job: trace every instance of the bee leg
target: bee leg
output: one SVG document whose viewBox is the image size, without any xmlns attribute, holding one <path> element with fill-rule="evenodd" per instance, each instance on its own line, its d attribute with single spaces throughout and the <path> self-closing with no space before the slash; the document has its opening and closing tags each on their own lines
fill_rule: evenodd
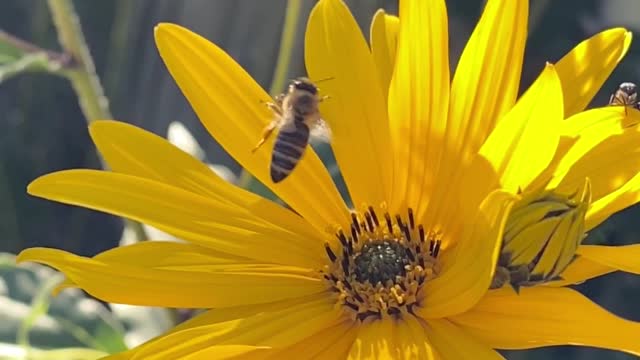
<svg viewBox="0 0 640 360">
<path fill-rule="evenodd" d="M 321 102 L 325 100 L 330 99 L 330 96 L 329 95 L 326 95 L 322 96 L 319 100 L 319 102 Z"/>
<path fill-rule="evenodd" d="M 266 106 L 275 114 L 279 116 L 282 116 L 282 110 L 281 106 L 283 101 L 283 97 L 282 95 L 278 95 L 275 99 L 276 102 L 268 102 L 261 100 L 259 101 Z"/>
<path fill-rule="evenodd" d="M 276 127 L 278 124 L 278 120 L 274 120 L 266 126 L 263 131 L 262 136 L 262 137 L 256 145 L 252 150 L 252 153 L 255 153 L 264 143 L 271 135 L 273 131 Z"/>
<path fill-rule="evenodd" d="M 282 93 L 284 94 L 280 94 L 276 95 L 274 99 L 275 99 L 276 103 L 279 107 L 281 107 L 285 97 L 286 97 L 286 94 Z"/>
</svg>

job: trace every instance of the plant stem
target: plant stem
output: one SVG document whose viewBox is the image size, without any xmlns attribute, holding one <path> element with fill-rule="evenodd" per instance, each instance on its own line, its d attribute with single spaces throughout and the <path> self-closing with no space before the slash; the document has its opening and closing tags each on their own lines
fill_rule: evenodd
<svg viewBox="0 0 640 360">
<path fill-rule="evenodd" d="M 94 63 L 84 37 L 79 20 L 71 0 L 48 0 L 48 5 L 51 12 L 54 24 L 57 30 L 60 43 L 64 50 L 78 65 L 66 73 L 78 97 L 80 106 L 85 118 L 89 124 L 96 120 L 112 118 L 108 102 L 98 76 L 97 76 Z M 146 234 L 142 225 L 124 218 L 125 225 L 131 229 L 136 236 L 137 241 L 146 240 Z M 107 168 L 106 163 L 101 159 L 103 168 Z"/>
<path fill-rule="evenodd" d="M 87 45 L 76 13 L 71 0 L 48 0 L 48 4 L 58 33 L 59 40 L 63 48 L 79 65 L 75 71 L 70 72 L 69 77 L 73 87 L 78 96 L 81 108 L 88 122 L 100 119 L 112 119 L 108 104 L 98 77 L 96 73 L 94 64 Z"/>
<path fill-rule="evenodd" d="M 291 56 L 293 49 L 301 12 L 302 0 L 288 0 L 285 15 L 284 23 L 280 41 L 280 45 L 276 63 L 269 91 L 270 95 L 274 96 L 281 92 L 286 82 L 291 60 Z M 256 181 L 250 173 L 244 168 L 239 176 L 238 185 L 246 189 L 254 187 Z"/>
<path fill-rule="evenodd" d="M 301 0 L 289 0 L 286 8 L 285 19 L 280 41 L 280 45 L 276 65 L 272 79 L 271 86 L 269 91 L 272 96 L 274 96 L 281 92 L 284 87 L 290 66 L 291 56 L 293 50 L 295 38 L 298 32 L 297 30 L 302 2 Z"/>
</svg>

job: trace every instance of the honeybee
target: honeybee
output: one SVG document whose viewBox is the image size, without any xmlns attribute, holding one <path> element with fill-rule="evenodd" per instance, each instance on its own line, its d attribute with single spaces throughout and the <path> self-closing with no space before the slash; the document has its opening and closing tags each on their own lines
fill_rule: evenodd
<svg viewBox="0 0 640 360">
<path fill-rule="evenodd" d="M 612 94 L 609 101 L 609 105 L 620 105 L 625 106 L 625 115 L 626 113 L 626 107 L 630 106 L 635 109 L 640 110 L 640 106 L 639 101 L 637 94 L 637 88 L 636 84 L 629 82 L 622 82 L 619 86 L 615 93 Z"/>
<path fill-rule="evenodd" d="M 281 94 L 275 98 L 276 103 L 265 103 L 273 112 L 275 116 L 274 120 L 264 128 L 262 137 L 252 151 L 253 153 L 262 146 L 277 127 L 278 131 L 271 157 L 270 170 L 270 175 L 273 182 L 277 183 L 283 180 L 291 173 L 302 157 L 307 147 L 310 137 L 315 137 L 328 141 L 329 131 L 319 112 L 319 103 L 328 98 L 319 96 L 317 86 L 307 78 L 300 77 L 291 81 L 285 93 Z"/>
</svg>

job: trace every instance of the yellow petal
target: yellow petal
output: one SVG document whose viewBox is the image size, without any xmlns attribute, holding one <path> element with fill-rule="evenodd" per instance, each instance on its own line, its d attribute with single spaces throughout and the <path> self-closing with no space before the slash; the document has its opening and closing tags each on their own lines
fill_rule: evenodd
<svg viewBox="0 0 640 360">
<path fill-rule="evenodd" d="M 397 41 L 399 25 L 399 20 L 397 16 L 389 15 L 384 12 L 381 8 L 374 15 L 370 30 L 370 34 L 371 50 L 378 74 L 378 78 L 381 84 L 384 99 L 386 100 L 395 62 L 397 47 Z"/>
<path fill-rule="evenodd" d="M 403 359 L 423 359 L 427 360 L 436 358 L 431 346 L 428 341 L 424 329 L 417 319 L 411 316 L 406 316 L 399 321 L 395 321 L 391 319 L 385 319 L 364 324 L 360 326 L 358 334 L 354 342 L 348 357 L 351 360 L 369 360 L 386 359 L 390 360 Z"/>
<path fill-rule="evenodd" d="M 269 173 L 270 153 L 274 137 L 253 155 L 251 151 L 260 138 L 263 128 L 275 117 L 260 101 L 272 101 L 263 90 L 232 58 L 214 44 L 182 27 L 171 24 L 159 24 L 155 30 L 155 37 L 160 54 L 169 70 L 203 124 L 221 146 L 228 152 L 245 168 L 318 229 L 323 231 L 328 224 L 340 224 L 348 228 L 348 212 L 328 173 L 320 160 L 312 150 L 308 149 L 305 155 L 290 176 L 283 182 L 276 184 L 272 182 Z"/>
<path fill-rule="evenodd" d="M 485 199 L 476 215 L 475 219 L 469 219 L 458 243 L 451 249 L 443 248 L 441 260 L 442 273 L 436 278 L 425 283 L 423 290 L 425 298 L 421 307 L 415 309 L 416 314 L 426 318 L 440 318 L 463 312 L 472 307 L 486 292 L 491 282 L 499 254 L 504 227 L 510 210 L 515 200 L 513 195 L 496 190 Z"/>
<path fill-rule="evenodd" d="M 212 249 L 189 243 L 166 241 L 157 241 L 149 240 L 143 242 L 135 243 L 130 245 L 113 248 L 98 254 L 93 258 L 101 261 L 126 264 L 143 268 L 174 269 L 203 265 L 210 267 L 220 266 L 221 268 L 241 264 L 255 264 L 256 262 L 248 258 L 224 253 Z"/>
<path fill-rule="evenodd" d="M 165 184 L 128 175 L 90 170 L 71 170 L 54 173 L 38 178 L 29 185 L 28 192 L 33 195 L 73 205 L 77 205 L 126 217 L 148 224 L 179 238 L 226 253 L 268 262 L 312 268 L 316 268 L 325 263 L 323 243 L 309 239 L 290 231 L 265 222 L 248 211 L 229 206 L 187 191 Z"/>
<path fill-rule="evenodd" d="M 631 42 L 632 34 L 623 28 L 614 28 L 602 32 L 582 42 L 560 60 L 555 66 L 561 81 L 564 95 L 564 115 L 568 117 L 583 110 L 590 102 L 609 76 L 618 63 L 625 55 Z"/>
<path fill-rule="evenodd" d="M 326 292 L 326 288 L 312 270 L 266 264 L 237 264 L 226 266 L 209 265 L 196 256 L 176 266 L 163 267 L 159 265 L 142 267 L 127 262 L 134 260 L 129 257 L 119 257 L 117 261 L 108 261 L 104 259 L 80 257 L 58 249 L 32 248 L 21 252 L 16 261 L 32 261 L 50 266 L 64 273 L 68 280 L 97 298 L 110 302 L 136 305 L 195 308 L 226 307 L 239 305 L 264 303 Z M 152 257 L 157 254 L 161 259 L 165 259 L 170 255 L 160 251 L 156 253 L 150 251 L 146 256 Z"/>
<path fill-rule="evenodd" d="M 585 230 L 588 231 L 594 228 L 605 220 L 610 216 L 619 211 L 635 204 L 640 201 L 640 174 L 637 174 L 622 186 L 616 190 L 594 202 L 589 209 L 585 221 Z"/>
<path fill-rule="evenodd" d="M 352 325 L 350 328 L 348 333 L 343 336 L 332 346 L 324 348 L 324 351 L 318 354 L 317 359 L 347 359 L 349 353 L 352 345 L 357 334 L 358 328 Z"/>
<path fill-rule="evenodd" d="M 450 156 L 467 163 L 478 150 L 496 124 L 514 105 L 518 92 L 527 32 L 528 0 L 503 1 L 499 0 L 489 0 L 480 20 L 463 51 L 452 82 L 449 121 L 452 131 L 448 144 Z"/>
<path fill-rule="evenodd" d="M 611 267 L 615 269 L 635 274 L 640 276 L 640 244 L 633 244 L 635 245 L 619 246 L 583 245 L 578 248 L 577 254 L 596 263 Z"/>
<path fill-rule="evenodd" d="M 449 96 L 448 22 L 444 0 L 431 1 L 400 1 L 400 25 L 395 70 L 392 77 L 388 104 L 391 136 L 394 158 L 392 203 L 390 205 L 391 212 L 397 212 L 404 204 L 415 209 L 419 218 L 426 210 L 435 183 L 439 176 L 441 167 L 447 165 L 442 158 L 443 150 L 449 135 L 447 120 Z"/>
<path fill-rule="evenodd" d="M 263 304 L 257 304 L 211 309 L 199 314 L 188 320 L 181 323 L 173 328 L 165 334 L 165 336 L 185 330 L 247 318 L 260 314 L 270 312 L 277 312 L 297 306 L 302 302 L 300 298 L 295 298 Z M 160 342 L 164 339 L 164 335 L 152 339 L 140 346 L 131 349 L 108 358 L 108 360 L 128 360 L 134 357 L 134 354 L 148 346 L 153 342 Z M 235 350 L 242 351 L 241 346 L 245 346 L 246 353 L 253 357 L 264 356 L 266 347 L 260 346 L 238 345 L 239 347 Z M 317 294 L 307 298 L 303 302 L 308 300 L 313 301 L 320 298 Z"/>
<path fill-rule="evenodd" d="M 548 63 L 545 69 L 537 80 L 499 124 L 491 134 L 480 150 L 480 155 L 489 161 L 500 176 L 502 188 L 515 192 L 519 189 L 527 187 L 550 162 L 554 156 L 559 140 L 557 129 L 563 119 L 562 100 L 562 93 L 559 80 L 553 66 Z M 471 183 L 475 180 L 469 179 Z"/>
<path fill-rule="evenodd" d="M 423 218 L 440 223 L 445 223 L 461 212 L 456 209 L 456 202 L 451 200 L 460 194 L 460 178 L 470 177 L 476 181 L 479 172 L 490 171 L 481 182 L 489 183 L 488 188 L 493 186 L 495 172 L 489 168 L 480 170 L 481 164 L 474 164 L 474 175 L 461 175 L 497 123 L 513 105 L 517 95 L 527 30 L 528 0 L 507 1 L 492 0 L 488 2 L 479 22 L 464 50 L 457 68 L 452 85 L 445 145 L 443 159 L 443 164 L 449 164 L 438 177 L 439 184 L 433 194 L 432 204 L 427 215 L 419 214 Z M 481 186 L 464 184 L 463 188 L 478 192 L 474 199 L 464 198 L 465 205 L 474 208 L 486 195 Z M 497 42 L 502 46 L 494 46 Z"/>
<path fill-rule="evenodd" d="M 404 316 L 401 321 L 394 322 L 393 336 L 397 355 L 394 359 L 437 359 L 437 353 L 432 344 L 430 337 L 422 324 L 422 320 L 416 318 L 412 316 Z"/>
<path fill-rule="evenodd" d="M 306 338 L 282 351 L 272 352 L 274 353 L 269 355 L 268 359 L 272 360 L 285 359 L 294 359 L 303 357 L 310 359 L 344 359 L 346 356 L 357 333 L 356 328 L 351 321 L 345 321 L 331 327 L 326 328 Z"/>
<path fill-rule="evenodd" d="M 259 360 L 264 358 L 266 353 L 270 350 L 268 347 L 263 347 L 243 345 L 220 345 L 215 347 L 216 351 L 215 354 L 200 354 L 198 353 L 186 355 L 180 359 L 188 359 L 192 360 L 201 359 L 212 359 L 216 360 L 225 359 L 231 359 L 235 360 L 246 359 L 254 359 Z M 137 348 L 121 353 L 108 356 L 100 359 L 101 360 L 129 360 L 139 358 L 135 355 Z M 173 358 L 160 356 L 154 359 L 161 359 L 172 360 Z"/>
<path fill-rule="evenodd" d="M 578 257 L 573 261 L 561 275 L 562 280 L 550 283 L 549 286 L 563 286 L 580 283 L 590 279 L 616 271 L 623 271 L 635 274 L 640 275 L 640 245 L 634 244 L 635 245 L 617 246 L 581 245 L 577 251 Z"/>
<path fill-rule="evenodd" d="M 468 359 L 487 360 L 504 359 L 500 354 L 484 343 L 481 340 L 477 339 L 446 319 L 431 319 L 425 325 L 426 333 L 428 338 L 433 344 L 435 351 L 440 355 L 438 359 Z"/>
<path fill-rule="evenodd" d="M 640 356 L 640 343 L 637 338 L 640 333 L 640 323 L 629 321 L 611 314 L 576 291 L 565 288 L 541 287 L 521 288 L 519 295 L 509 288 L 490 291 L 471 311 L 451 318 L 454 322 L 491 347 L 499 349 L 525 349 L 545 346 L 562 345 L 582 345 L 622 351 Z"/>
<path fill-rule="evenodd" d="M 553 174 L 554 178 L 548 187 L 556 187 L 559 192 L 573 192 L 587 177 L 591 180 L 593 200 L 597 200 L 619 188 L 640 171 L 640 133 L 637 126 L 629 126 L 624 123 L 637 115 L 640 122 L 640 113 L 629 110 L 629 118 L 624 116 L 624 109 L 612 107 L 595 109 L 580 113 L 563 122 L 563 131 L 566 136 L 574 138 L 575 142 L 559 162 Z"/>
<path fill-rule="evenodd" d="M 436 218 L 441 222 L 453 221 L 459 224 L 464 224 L 465 220 L 470 214 L 491 191 L 500 188 L 516 193 L 532 184 L 541 182 L 540 175 L 551 176 L 546 167 L 551 166 L 556 154 L 560 137 L 558 128 L 562 121 L 562 96 L 558 78 L 552 65 L 547 64 L 543 72 L 492 132 L 470 164 L 464 170 L 461 176 L 457 176 L 451 185 L 452 189 L 448 206 Z"/>
<path fill-rule="evenodd" d="M 235 200 L 232 194 L 221 194 L 220 187 L 224 188 L 224 181 L 219 177 L 203 163 L 173 145 L 163 138 L 132 125 L 116 121 L 95 121 L 89 127 L 90 134 L 100 153 L 113 171 L 137 176 L 163 182 L 202 195 L 212 197 L 221 201 L 231 202 Z"/>
<path fill-rule="evenodd" d="M 582 256 L 579 256 L 575 258 L 561 274 L 561 279 L 544 284 L 544 286 L 557 287 L 561 287 L 569 285 L 578 284 L 590 279 L 616 271 L 614 268 L 600 264 Z"/>
<path fill-rule="evenodd" d="M 365 324 L 359 327 L 357 336 L 354 341 L 347 358 L 349 360 L 372 360 L 377 359 L 392 360 L 395 356 L 391 337 L 393 336 L 392 329 L 392 321 L 375 321 Z"/>
<path fill-rule="evenodd" d="M 270 349 L 265 346 L 233 345 L 219 345 L 215 347 L 215 353 L 211 354 L 196 352 L 188 354 L 186 352 L 180 359 L 186 360 L 209 359 L 213 360 L 224 359 L 262 359 L 262 355 Z M 135 356 L 135 352 L 130 350 L 124 353 L 108 356 L 100 360 L 123 360 L 140 359 L 140 357 Z M 162 354 L 152 358 L 155 359 L 163 359 L 170 360 L 174 358 Z M 147 359 L 151 359 L 148 356 Z"/>
<path fill-rule="evenodd" d="M 364 203 L 377 205 L 385 201 L 391 186 L 390 164 L 392 159 L 389 149 L 388 123 L 383 92 L 380 86 L 373 57 L 361 32 L 359 27 L 346 6 L 341 0 L 321 0 L 316 4 L 309 17 L 305 38 L 305 62 L 311 79 L 332 78 L 321 84 L 322 92 L 331 97 L 321 104 L 322 114 L 329 124 L 333 135 L 332 147 L 355 207 L 361 207 Z"/>
<path fill-rule="evenodd" d="M 214 359 L 225 358 L 218 355 L 220 348 L 224 350 L 228 346 L 250 346 L 265 347 L 267 352 L 285 348 L 303 340 L 310 335 L 331 327 L 339 321 L 339 313 L 333 309 L 333 302 L 324 297 L 313 300 L 299 303 L 284 309 L 260 313 L 251 317 L 195 327 L 173 332 L 147 344 L 141 346 L 132 359 Z"/>
<path fill-rule="evenodd" d="M 321 234 L 299 216 L 270 201 L 234 185 L 219 177 L 207 166 L 161 137 L 129 124 L 115 121 L 96 121 L 90 125 L 90 133 L 101 154 L 113 171 L 124 173 L 162 182 L 208 197 L 225 204 L 234 205 L 253 214 L 258 214 L 264 219 L 277 226 L 285 228 L 311 239 L 318 238 Z"/>
</svg>

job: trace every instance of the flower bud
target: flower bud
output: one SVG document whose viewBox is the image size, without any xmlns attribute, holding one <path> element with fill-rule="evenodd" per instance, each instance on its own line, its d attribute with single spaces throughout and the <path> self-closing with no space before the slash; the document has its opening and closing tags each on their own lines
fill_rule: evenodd
<svg viewBox="0 0 640 360">
<path fill-rule="evenodd" d="M 556 193 L 552 190 L 538 190 L 525 195 L 514 206 L 505 226 L 501 253 L 490 289 L 497 289 L 508 283 L 517 291 L 522 286 L 530 286 L 561 279 L 561 274 L 574 259 L 577 248 L 585 237 L 584 229 L 585 217 L 591 201 L 591 191 L 588 179 L 574 194 L 564 195 Z"/>
</svg>

